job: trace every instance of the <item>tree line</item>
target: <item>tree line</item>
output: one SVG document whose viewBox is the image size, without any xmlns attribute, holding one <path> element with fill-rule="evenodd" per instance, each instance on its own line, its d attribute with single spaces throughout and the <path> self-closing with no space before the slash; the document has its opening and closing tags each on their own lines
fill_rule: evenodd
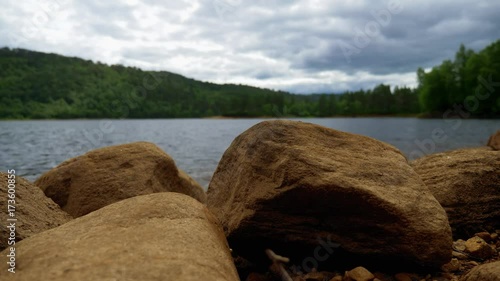
<svg viewBox="0 0 500 281">
<path fill-rule="evenodd" d="M 223 85 L 199 81 L 166 71 L 144 71 L 138 68 L 103 64 L 77 58 L 20 49 L 0 48 L 0 119 L 60 119 L 83 118 L 195 118 L 217 116 L 240 117 L 317 117 L 383 115 L 414 115 L 424 112 L 439 113 L 451 108 L 454 103 L 461 102 L 477 91 L 482 91 L 477 98 L 484 98 L 489 88 L 481 87 L 481 80 L 473 80 L 478 77 L 498 81 L 499 41 L 477 54 L 461 46 L 454 62 L 446 61 L 427 73 L 420 68 L 417 72 L 419 83 L 418 88 L 398 87 L 382 84 L 368 90 L 349 91 L 341 94 L 323 94 L 301 95 L 243 85 L 227 84 Z M 473 114 L 479 116 L 499 115 L 500 101 L 498 91 L 489 94 L 487 101 L 483 100 Z"/>
<path fill-rule="evenodd" d="M 500 39 L 477 53 L 470 49 L 468 49 L 462 44 L 456 54 L 454 60 L 446 60 L 426 73 L 421 67 L 417 70 L 419 98 L 423 111 L 433 116 L 447 116 L 450 110 L 466 112 L 467 116 L 484 117 L 500 117 Z"/>
</svg>

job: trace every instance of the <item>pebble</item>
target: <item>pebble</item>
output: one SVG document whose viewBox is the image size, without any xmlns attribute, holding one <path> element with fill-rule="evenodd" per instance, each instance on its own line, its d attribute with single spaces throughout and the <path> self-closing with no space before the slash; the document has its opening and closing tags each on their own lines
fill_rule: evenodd
<svg viewBox="0 0 500 281">
<path fill-rule="evenodd" d="M 465 242 L 466 252 L 477 258 L 484 259 L 488 259 L 492 257 L 495 251 L 481 238 L 477 236 L 476 236 L 469 239 Z"/>
<path fill-rule="evenodd" d="M 490 236 L 493 241 L 498 239 L 499 235 L 498 233 L 492 233 Z"/>
<path fill-rule="evenodd" d="M 470 261 L 469 264 L 473 266 L 478 266 L 479 264 L 479 263 L 474 261 Z"/>
<path fill-rule="evenodd" d="M 452 260 L 448 263 L 442 266 L 441 269 L 445 272 L 455 272 L 460 270 L 460 263 L 457 258 L 452 258 Z"/>
<path fill-rule="evenodd" d="M 467 255 L 464 254 L 459 252 L 453 251 L 452 255 L 454 259 L 455 258 L 462 260 L 466 260 L 468 259 Z"/>
<path fill-rule="evenodd" d="M 453 245 L 454 249 L 461 251 L 465 251 L 466 248 L 465 243 L 466 241 L 461 239 L 457 239 L 459 240 L 453 242 Z"/>
<path fill-rule="evenodd" d="M 346 279 L 356 281 L 370 281 L 374 279 L 375 277 L 372 273 L 365 268 L 363 267 L 358 267 L 346 272 Z"/>
<path fill-rule="evenodd" d="M 489 243 L 491 241 L 491 237 L 490 233 L 486 232 L 479 232 L 481 233 L 477 233 L 473 236 L 476 236 L 482 239 L 486 242 Z"/>
</svg>

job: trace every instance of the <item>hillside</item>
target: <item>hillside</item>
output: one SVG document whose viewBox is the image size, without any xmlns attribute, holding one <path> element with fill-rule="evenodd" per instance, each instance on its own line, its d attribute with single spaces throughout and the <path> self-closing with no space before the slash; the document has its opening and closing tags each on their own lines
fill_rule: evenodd
<svg viewBox="0 0 500 281">
<path fill-rule="evenodd" d="M 158 72 L 146 71 L 137 68 L 103 64 L 77 58 L 20 49 L 1 48 L 0 53 L 0 119 L 31 119 L 106 118 L 177 118 L 223 116 L 245 117 L 268 116 L 277 117 L 286 116 L 307 117 L 318 116 L 322 117 L 338 115 L 371 115 L 416 114 L 420 112 L 416 90 L 406 88 L 397 88 L 392 91 L 388 85 L 381 84 L 372 90 L 364 91 L 348 92 L 341 95 L 326 94 L 300 95 L 248 86 L 228 84 L 222 85 L 198 81 L 165 71 Z"/>
<path fill-rule="evenodd" d="M 201 82 L 168 72 L 148 72 L 135 68 L 116 65 L 110 66 L 80 59 L 19 49 L 11 50 L 3 47 L 0 51 L 0 91 L 1 103 L 0 118 L 116 118 L 197 117 L 217 115 L 243 115 L 272 114 L 271 110 L 267 112 L 259 105 L 271 104 L 282 107 L 285 93 L 245 86 L 229 85 L 220 85 Z"/>
</svg>

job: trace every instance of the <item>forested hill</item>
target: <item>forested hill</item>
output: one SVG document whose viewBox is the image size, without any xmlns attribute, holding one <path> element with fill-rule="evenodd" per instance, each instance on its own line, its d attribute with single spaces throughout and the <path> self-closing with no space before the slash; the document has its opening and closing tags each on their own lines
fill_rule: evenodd
<svg viewBox="0 0 500 281">
<path fill-rule="evenodd" d="M 137 68 L 114 65 L 110 66 L 81 59 L 18 49 L 1 48 L 0 53 L 0 118 L 6 119 L 35 118 L 39 119 L 50 118 L 167 118 L 190 117 L 229 116 L 247 117 L 264 116 L 277 117 L 288 116 L 305 117 L 316 116 L 388 114 L 415 114 L 419 112 L 418 99 L 415 92 L 408 88 L 398 88 L 393 93 L 388 85 L 379 85 L 374 90 L 351 92 L 340 95 L 327 94 L 299 95 L 241 85 L 222 85 L 197 81 L 169 72 L 153 72 L 143 71 Z"/>
<path fill-rule="evenodd" d="M 153 72 L 143 71 L 137 68 L 114 65 L 110 66 L 81 59 L 24 50 L 3 48 L 0 52 L 0 118 L 143 118 L 198 117 L 217 115 L 247 115 L 270 114 L 269 108 L 262 106 L 267 104 L 283 106 L 285 93 L 245 86 L 229 85 L 220 85 L 201 82 L 168 72 Z"/>
<path fill-rule="evenodd" d="M 362 90 L 340 94 L 299 95 L 248 86 L 230 84 L 222 85 L 193 80 L 174 73 L 144 71 L 137 68 L 103 64 L 81 59 L 20 49 L 0 48 L 0 119 L 93 118 L 173 118 L 223 116 L 246 117 L 266 116 L 271 117 L 312 117 L 378 115 L 414 115 L 427 111 L 437 116 L 442 115 L 449 109 L 454 109 L 454 105 L 470 101 L 467 111 L 472 116 L 500 116 L 500 88 L 497 81 L 500 81 L 500 40 L 478 53 L 461 47 L 454 61 L 446 61 L 427 73 L 418 69 L 419 88 L 396 87 L 392 89 L 389 85 L 381 84 L 370 90 Z"/>
</svg>

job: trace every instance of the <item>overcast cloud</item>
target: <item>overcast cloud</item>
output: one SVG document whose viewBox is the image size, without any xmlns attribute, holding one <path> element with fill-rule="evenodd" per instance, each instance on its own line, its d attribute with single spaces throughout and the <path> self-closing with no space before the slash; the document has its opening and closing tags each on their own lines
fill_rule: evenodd
<svg viewBox="0 0 500 281">
<path fill-rule="evenodd" d="M 110 64 L 121 64 L 153 70 L 166 70 L 200 80 L 221 83 L 238 83 L 302 93 L 323 92 L 338 92 L 350 89 L 369 88 L 380 83 L 415 86 L 417 67 L 429 68 L 446 59 L 452 59 L 461 42 L 477 51 L 500 38 L 500 1 L 463 0 L 459 1 L 406 1 L 400 0 L 368 1 L 303 0 L 299 1 L 269 0 L 264 1 L 230 0 L 177 1 L 131 0 L 108 1 L 96 0 L 77 1 L 67 0 L 0 0 L 0 46 L 16 47 L 80 57 Z"/>
</svg>

